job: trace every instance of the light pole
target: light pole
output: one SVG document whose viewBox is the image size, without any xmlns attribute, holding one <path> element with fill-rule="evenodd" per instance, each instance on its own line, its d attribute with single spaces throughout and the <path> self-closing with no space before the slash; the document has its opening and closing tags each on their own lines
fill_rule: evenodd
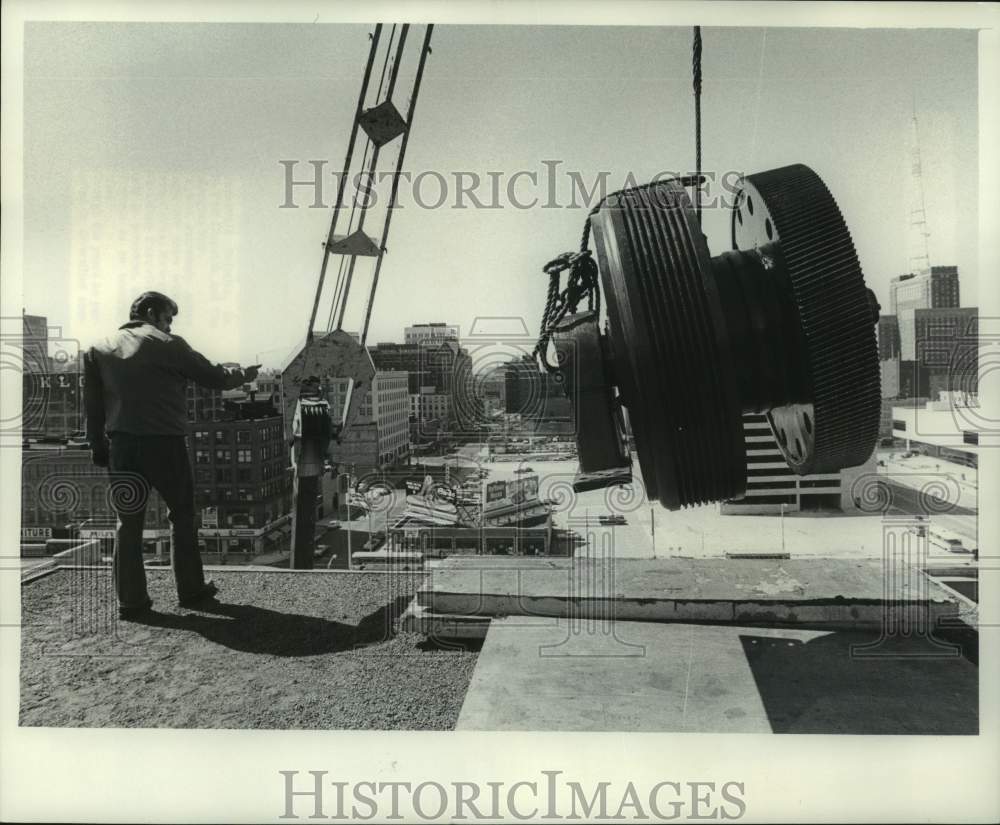
<svg viewBox="0 0 1000 825">
<path fill-rule="evenodd" d="M 374 535 L 373 531 L 372 508 L 374 498 L 370 491 L 366 498 L 368 505 L 368 515 L 369 537 L 368 542 L 369 550 L 374 550 Z"/>
<path fill-rule="evenodd" d="M 780 521 L 781 533 L 781 550 L 783 554 L 785 551 L 785 537 L 784 526 L 785 504 L 783 501 L 781 504 L 781 517 Z"/>
<path fill-rule="evenodd" d="M 653 558 L 655 559 L 656 555 L 655 536 L 655 511 L 652 507 L 650 508 L 651 526 L 652 548 Z"/>
<path fill-rule="evenodd" d="M 355 465 L 351 463 L 347 487 L 347 504 L 346 508 L 347 522 L 347 570 L 353 570 L 352 549 L 352 520 L 351 501 L 352 483 L 355 472 Z"/>
</svg>

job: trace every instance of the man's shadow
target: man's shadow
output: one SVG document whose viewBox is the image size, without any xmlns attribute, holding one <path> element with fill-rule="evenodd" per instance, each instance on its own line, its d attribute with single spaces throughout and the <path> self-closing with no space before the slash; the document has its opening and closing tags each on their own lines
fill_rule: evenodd
<svg viewBox="0 0 1000 825">
<path fill-rule="evenodd" d="M 383 643 L 396 635 L 396 621 L 412 598 L 401 596 L 363 618 L 358 626 L 306 615 L 279 612 L 249 605 L 218 603 L 209 603 L 198 612 L 181 615 L 153 611 L 139 622 L 146 627 L 160 627 L 197 632 L 211 642 L 239 651 L 288 657 L 297 657 L 336 653 Z"/>
</svg>

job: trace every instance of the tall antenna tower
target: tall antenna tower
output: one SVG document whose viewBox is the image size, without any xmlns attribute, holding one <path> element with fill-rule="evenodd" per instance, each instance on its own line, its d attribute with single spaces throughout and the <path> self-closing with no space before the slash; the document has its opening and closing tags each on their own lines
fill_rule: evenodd
<svg viewBox="0 0 1000 825">
<path fill-rule="evenodd" d="M 929 240 L 930 233 L 927 225 L 918 126 L 914 96 L 911 125 L 911 174 L 914 186 L 915 204 L 909 215 L 911 234 L 914 242 L 913 251 L 909 258 L 910 271 L 916 274 L 924 274 L 930 271 Z"/>
</svg>

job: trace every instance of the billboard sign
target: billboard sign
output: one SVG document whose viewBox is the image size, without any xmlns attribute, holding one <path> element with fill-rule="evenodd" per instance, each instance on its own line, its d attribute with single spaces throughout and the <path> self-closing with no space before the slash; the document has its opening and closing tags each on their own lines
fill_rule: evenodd
<svg viewBox="0 0 1000 825">
<path fill-rule="evenodd" d="M 537 498 L 539 487 L 539 478 L 535 475 L 523 477 L 515 480 L 510 483 L 510 498 L 515 503 L 519 503 L 532 498 Z"/>
<path fill-rule="evenodd" d="M 114 539 L 116 535 L 116 530 L 112 528 L 99 529 L 99 528 L 85 528 L 80 530 L 80 539 Z"/>
<path fill-rule="evenodd" d="M 537 498 L 539 489 L 539 480 L 537 475 L 531 475 L 507 482 L 500 481 L 491 483 L 487 485 L 486 509 L 493 510 L 519 505 Z"/>
<path fill-rule="evenodd" d="M 486 502 L 489 503 L 506 498 L 507 492 L 507 483 L 504 481 L 498 481 L 487 484 L 486 491 Z"/>
</svg>

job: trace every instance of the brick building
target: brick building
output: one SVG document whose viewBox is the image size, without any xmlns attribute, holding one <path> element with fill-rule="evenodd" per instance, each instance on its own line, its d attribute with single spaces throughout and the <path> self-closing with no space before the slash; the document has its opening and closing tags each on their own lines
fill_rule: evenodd
<svg viewBox="0 0 1000 825">
<path fill-rule="evenodd" d="M 111 487 L 107 470 L 93 465 L 89 446 L 63 443 L 26 443 L 22 449 L 21 508 L 21 542 L 54 539 L 72 539 L 80 536 L 83 530 L 96 530 L 104 538 L 112 538 L 116 519 L 111 503 Z M 169 548 L 169 524 L 166 507 L 155 490 L 148 490 L 144 542 L 147 551 L 165 553 Z"/>
<path fill-rule="evenodd" d="M 221 417 L 211 420 L 198 420 L 193 424 L 189 440 L 195 484 L 195 503 L 201 514 L 201 538 L 216 540 L 216 545 L 224 552 L 260 553 L 281 540 L 292 505 L 292 479 L 288 446 L 284 439 L 282 418 L 270 401 L 230 403 Z"/>
</svg>

